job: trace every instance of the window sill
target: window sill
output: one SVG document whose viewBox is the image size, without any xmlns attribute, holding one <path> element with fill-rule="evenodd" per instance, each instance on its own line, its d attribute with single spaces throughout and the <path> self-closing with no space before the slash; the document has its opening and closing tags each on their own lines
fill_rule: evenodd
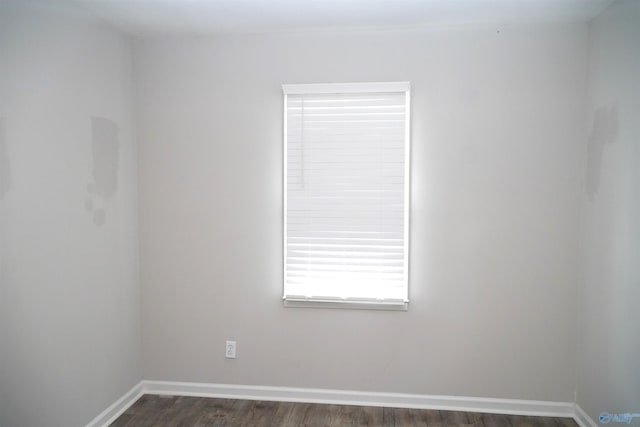
<svg viewBox="0 0 640 427">
<path fill-rule="evenodd" d="M 408 311 L 409 302 L 399 301 L 383 301 L 351 300 L 334 300 L 310 299 L 284 298 L 284 308 L 313 308 L 336 309 L 349 309 L 372 310 L 395 311 Z"/>
</svg>

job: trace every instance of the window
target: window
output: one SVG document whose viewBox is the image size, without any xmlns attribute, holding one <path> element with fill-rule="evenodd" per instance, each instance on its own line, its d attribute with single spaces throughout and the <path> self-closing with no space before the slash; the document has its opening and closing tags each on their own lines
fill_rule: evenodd
<svg viewBox="0 0 640 427">
<path fill-rule="evenodd" d="M 409 153 L 409 82 L 318 84 L 284 85 L 284 297 L 286 305 L 331 305 L 357 307 L 406 308 L 408 301 Z"/>
</svg>

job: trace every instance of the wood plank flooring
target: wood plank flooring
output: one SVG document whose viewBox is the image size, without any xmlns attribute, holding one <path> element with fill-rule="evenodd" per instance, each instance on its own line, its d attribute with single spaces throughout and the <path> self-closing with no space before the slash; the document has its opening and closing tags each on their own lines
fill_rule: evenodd
<svg viewBox="0 0 640 427">
<path fill-rule="evenodd" d="M 447 411 L 316 404 L 189 397 L 144 395 L 114 422 L 110 427 L 193 427 L 226 426 L 356 426 L 421 426 L 438 427 L 461 426 L 486 427 L 577 427 L 575 421 L 569 418 L 536 417 Z"/>
</svg>

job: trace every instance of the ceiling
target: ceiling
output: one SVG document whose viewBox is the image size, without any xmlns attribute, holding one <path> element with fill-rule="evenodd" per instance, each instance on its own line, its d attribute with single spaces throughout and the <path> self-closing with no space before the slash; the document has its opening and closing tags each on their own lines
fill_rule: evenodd
<svg viewBox="0 0 640 427">
<path fill-rule="evenodd" d="M 171 34 L 221 34 L 266 32 L 317 29 L 408 28 L 491 23 L 496 24 L 561 21 L 586 21 L 598 15 L 613 0 L 32 0 L 37 3 L 55 7 L 70 8 L 106 21 L 121 30 L 132 35 L 149 36 Z"/>
</svg>

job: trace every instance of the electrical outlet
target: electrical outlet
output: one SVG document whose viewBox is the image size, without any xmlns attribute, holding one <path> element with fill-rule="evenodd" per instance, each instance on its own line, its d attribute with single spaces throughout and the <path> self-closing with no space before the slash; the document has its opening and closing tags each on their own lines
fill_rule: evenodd
<svg viewBox="0 0 640 427">
<path fill-rule="evenodd" d="M 225 357 L 228 358 L 236 358 L 236 341 L 226 341 Z"/>
</svg>

